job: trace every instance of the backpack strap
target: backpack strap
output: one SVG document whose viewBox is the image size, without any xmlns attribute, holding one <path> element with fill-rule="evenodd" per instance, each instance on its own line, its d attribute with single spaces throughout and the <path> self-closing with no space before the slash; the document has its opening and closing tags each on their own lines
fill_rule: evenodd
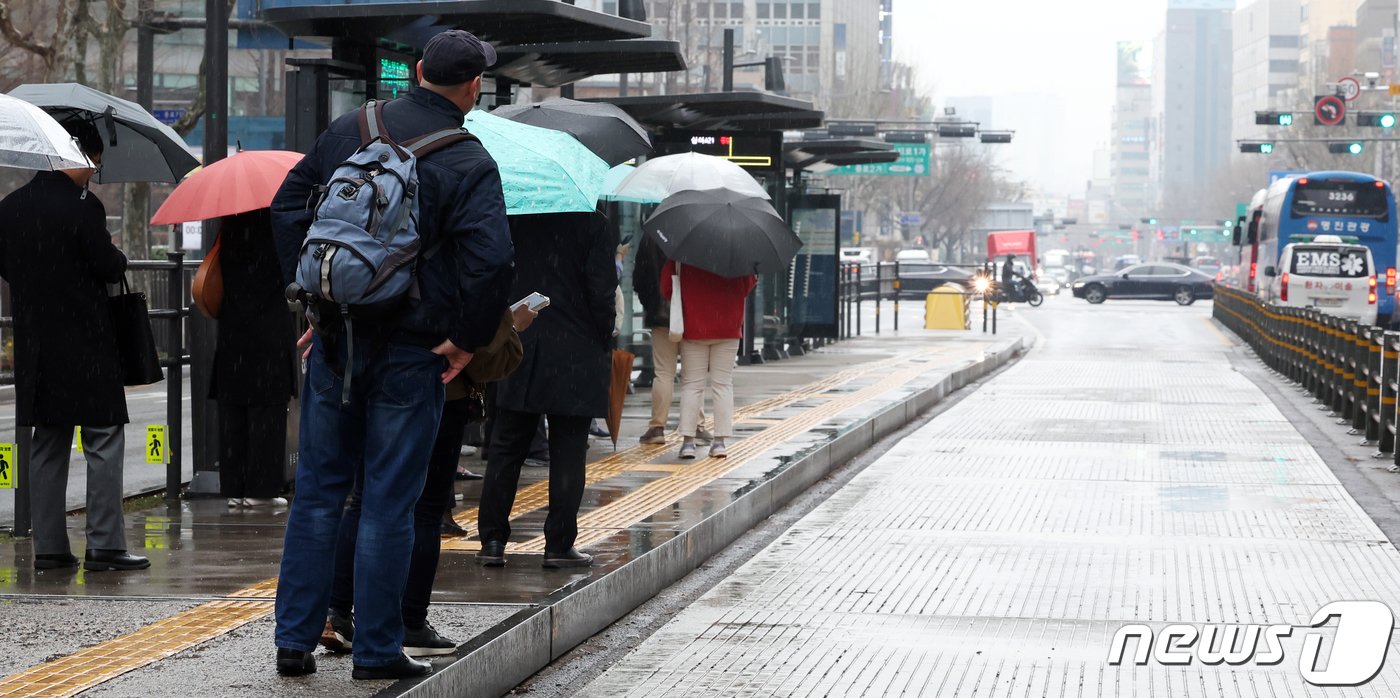
<svg viewBox="0 0 1400 698">
<path fill-rule="evenodd" d="M 359 111 L 358 118 L 362 149 L 377 140 L 381 141 L 390 146 L 401 159 L 406 160 L 410 154 L 394 140 L 387 130 L 387 124 L 384 118 L 384 107 L 387 101 L 381 100 L 370 100 L 363 105 Z"/>
<path fill-rule="evenodd" d="M 432 153 L 460 142 L 469 141 L 479 142 L 479 139 L 464 128 L 457 128 L 453 129 L 445 129 L 429 133 L 404 143 L 408 150 L 415 158 L 422 158 Z"/>
</svg>

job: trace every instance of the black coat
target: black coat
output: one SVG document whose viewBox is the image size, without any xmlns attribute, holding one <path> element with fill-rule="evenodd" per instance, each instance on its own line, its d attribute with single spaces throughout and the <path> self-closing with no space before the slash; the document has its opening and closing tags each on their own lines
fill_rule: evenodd
<svg viewBox="0 0 1400 698">
<path fill-rule="evenodd" d="M 295 392 L 294 362 L 295 330 L 287 303 L 268 210 L 264 210 L 223 219 L 220 233 L 220 262 L 224 287 L 224 296 L 218 324 L 216 353 L 209 397 L 231 404 L 250 406 L 284 405 Z"/>
<path fill-rule="evenodd" d="M 0 201 L 0 275 L 10 283 L 13 306 L 17 420 L 19 426 L 49 426 L 72 425 L 111 426 L 129 422 L 105 284 L 121 282 L 128 259 L 110 242 L 104 205 L 60 172 L 41 172 L 28 183 Z"/>
<path fill-rule="evenodd" d="M 446 338 L 465 350 L 490 344 L 507 304 L 512 259 L 501 178 L 496 163 L 478 141 L 456 143 L 418 160 L 420 218 L 417 228 L 424 250 L 437 248 L 441 252 L 421 260 L 417 271 L 421 300 L 399 318 L 395 340 L 433 348 Z M 336 119 L 317 141 L 313 149 L 288 174 L 272 203 L 274 234 L 280 256 L 285 286 L 293 281 L 300 250 L 314 217 L 314 188 L 328 181 L 336 168 L 361 147 L 357 109 Z M 401 142 L 439 130 L 463 127 L 464 113 L 447 99 L 428 90 L 416 89 L 384 106 L 384 115 L 389 135 Z"/>
<path fill-rule="evenodd" d="M 616 313 L 615 294 L 618 285 L 615 263 L 617 240 L 602 215 L 578 213 L 511 217 L 510 222 L 516 257 L 516 278 L 511 296 L 514 301 L 536 291 L 550 297 L 551 303 L 521 336 L 525 357 L 516 372 L 498 384 L 496 405 L 500 408 L 538 414 L 598 417 L 607 416 L 611 361 L 611 343 Z"/>
<path fill-rule="evenodd" d="M 648 328 L 668 327 L 670 323 L 670 305 L 668 300 L 662 296 L 660 288 L 660 273 L 667 259 L 657 243 L 648 235 L 644 235 L 639 245 L 633 275 L 633 287 L 643 307 L 644 321 Z"/>
</svg>

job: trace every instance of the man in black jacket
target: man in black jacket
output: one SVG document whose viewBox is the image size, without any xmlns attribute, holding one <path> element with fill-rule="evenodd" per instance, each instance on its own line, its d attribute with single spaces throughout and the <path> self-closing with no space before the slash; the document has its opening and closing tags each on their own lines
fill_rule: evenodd
<svg viewBox="0 0 1400 698">
<path fill-rule="evenodd" d="M 285 676 L 315 672 L 313 654 L 327 616 L 337 529 L 358 467 L 363 462 L 363 495 L 355 565 L 354 679 L 402 678 L 429 674 L 432 666 L 403 655 L 404 630 L 400 607 L 413 539 L 413 507 L 424 487 L 430 450 L 444 403 L 444 386 L 469 363 L 474 349 L 490 344 L 505 309 L 512 276 L 513 255 L 498 167 L 479 142 L 465 140 L 419 158 L 419 232 L 424 250 L 439 250 L 419 257 L 416 274 L 421 298 L 394 320 L 355 320 L 353 353 L 343 332 L 313 339 L 302 406 L 296 497 L 289 516 L 276 604 L 277 670 Z M 438 130 L 459 128 L 479 97 L 482 72 L 495 61 L 495 50 L 467 32 L 454 29 L 431 38 L 418 65 L 419 88 L 384 106 L 387 135 L 400 143 Z M 361 144 L 358 110 L 336 120 L 288 176 L 273 203 L 273 224 L 285 281 L 290 283 L 317 203 L 314 192 Z M 353 388 L 348 406 L 341 406 L 342 380 L 348 373 Z"/>
<path fill-rule="evenodd" d="M 79 561 L 72 555 L 66 527 L 66 490 L 74 427 L 79 425 L 87 464 L 87 544 L 84 565 L 88 570 L 139 569 L 150 566 L 146 558 L 127 554 L 122 511 L 124 430 L 128 415 L 105 284 L 121 282 L 128 260 L 110 241 L 103 204 L 86 187 L 95 172 L 94 168 L 41 173 L 0 202 L 0 274 L 10 283 L 15 319 L 15 360 L 17 424 L 22 428 L 34 427 L 29 494 L 33 512 L 34 566 L 40 569 L 75 568 Z M 104 142 L 94 125 L 75 117 L 64 124 L 91 160 L 100 167 Z"/>
</svg>

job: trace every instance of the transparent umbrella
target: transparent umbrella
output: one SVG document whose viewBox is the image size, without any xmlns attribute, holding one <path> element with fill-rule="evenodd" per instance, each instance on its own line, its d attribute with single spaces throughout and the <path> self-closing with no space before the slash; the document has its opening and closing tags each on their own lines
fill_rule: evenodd
<svg viewBox="0 0 1400 698">
<path fill-rule="evenodd" d="M 23 100 L 0 94 L 0 166 L 33 170 L 79 169 L 92 166 L 70 134 L 53 118 L 41 109 Z"/>
<path fill-rule="evenodd" d="M 727 190 L 743 195 L 767 200 L 771 198 L 765 189 L 746 171 L 726 159 L 697 153 L 685 153 L 651 159 L 639 166 L 612 193 L 614 200 L 660 200 L 682 191 L 697 190 Z"/>
</svg>

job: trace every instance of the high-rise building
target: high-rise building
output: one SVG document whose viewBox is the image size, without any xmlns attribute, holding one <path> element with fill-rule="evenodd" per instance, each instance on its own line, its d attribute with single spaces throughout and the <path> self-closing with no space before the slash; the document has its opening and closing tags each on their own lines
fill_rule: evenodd
<svg viewBox="0 0 1400 698">
<path fill-rule="evenodd" d="M 781 59 L 788 95 L 815 102 L 819 108 L 838 111 L 842 105 L 857 107 L 849 98 L 873 93 L 883 85 L 893 58 L 891 37 L 893 0 L 648 0 L 647 7 L 654 38 L 680 42 L 691 70 L 681 74 L 630 76 L 629 89 L 634 93 L 719 91 L 722 86 L 724 29 L 734 30 L 737 63 L 758 63 L 771 56 Z M 735 89 L 763 90 L 765 84 L 763 67 L 737 68 L 734 81 Z M 602 76 L 580 85 L 580 95 L 616 94 L 620 85 L 617 76 Z M 575 0 L 579 6 L 615 14 L 618 3 L 614 0 Z"/>
<path fill-rule="evenodd" d="M 1231 138 L 1232 22 L 1235 0 L 1169 0 L 1165 30 L 1158 37 L 1154 46 L 1153 107 L 1155 118 L 1153 172 L 1163 213 L 1186 212 L 1210 185 L 1212 180 L 1228 162 L 1232 148 Z"/>
<path fill-rule="evenodd" d="M 1299 77 L 1300 33 L 1300 0 L 1258 0 L 1235 13 L 1233 24 L 1233 75 L 1232 140 L 1266 136 L 1268 127 L 1255 125 L 1255 112 L 1271 109 L 1287 110 L 1295 106 Z"/>
<path fill-rule="evenodd" d="M 1357 39 L 1356 69 L 1364 73 L 1371 72 L 1379 73 L 1390 84 L 1396 76 L 1396 31 L 1400 16 L 1400 0 L 1364 0 L 1359 6 L 1356 17 Z"/>
<path fill-rule="evenodd" d="M 1145 42 L 1119 42 L 1117 52 L 1117 83 L 1112 118 L 1108 171 L 1110 196 L 1109 218 L 1117 222 L 1132 221 L 1153 211 L 1156 203 L 1150 171 L 1150 150 L 1153 121 L 1151 75 L 1152 64 L 1149 45 Z"/>
<path fill-rule="evenodd" d="M 1332 67 L 1329 63 L 1329 30 L 1336 26 L 1353 26 L 1361 0 L 1300 0 L 1300 15 L 1302 22 L 1300 29 L 1300 88 L 1304 96 L 1324 93 L 1326 84 L 1344 76 L 1331 74 Z"/>
</svg>

